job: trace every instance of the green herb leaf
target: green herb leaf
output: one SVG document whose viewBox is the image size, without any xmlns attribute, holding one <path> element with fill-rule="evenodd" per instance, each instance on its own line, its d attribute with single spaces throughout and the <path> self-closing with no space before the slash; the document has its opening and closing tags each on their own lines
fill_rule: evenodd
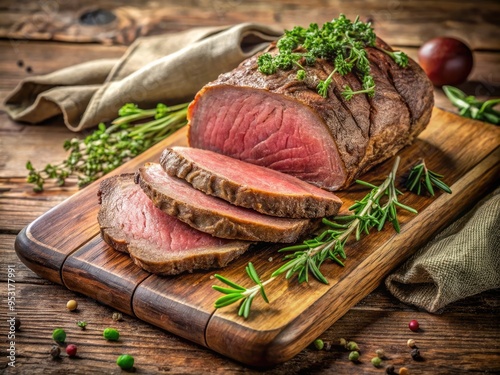
<svg viewBox="0 0 500 375">
<path fill-rule="evenodd" d="M 406 182 L 406 186 L 408 190 L 418 195 L 421 195 L 423 191 L 422 188 L 426 191 L 432 196 L 435 196 L 434 186 L 443 191 L 449 194 L 453 193 L 452 192 L 448 185 L 445 184 L 442 180 L 443 176 L 439 174 L 428 169 L 425 164 L 425 160 L 423 160 L 411 169 Z"/>
<path fill-rule="evenodd" d="M 471 118 L 477 120 L 488 122 L 495 125 L 500 125 L 500 112 L 493 108 L 500 103 L 500 99 L 491 99 L 483 102 L 478 100 L 473 96 L 468 96 L 462 91 L 455 87 L 446 85 L 442 87 L 444 92 L 452 104 L 459 109 L 459 114 L 464 117 Z"/>
</svg>

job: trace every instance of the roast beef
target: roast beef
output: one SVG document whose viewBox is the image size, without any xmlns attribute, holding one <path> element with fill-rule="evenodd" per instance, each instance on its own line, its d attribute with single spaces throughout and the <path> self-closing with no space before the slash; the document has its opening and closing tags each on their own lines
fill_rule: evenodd
<svg viewBox="0 0 500 375">
<path fill-rule="evenodd" d="M 265 75 L 258 70 L 257 56 L 248 59 L 233 71 L 223 74 L 200 90 L 188 109 L 189 129 L 189 144 L 193 147 L 205 149 L 287 173 L 318 186 L 332 191 L 345 188 L 362 173 L 391 156 L 414 139 L 425 127 L 429 121 L 433 105 L 433 87 L 423 71 L 412 59 L 406 68 L 399 67 L 387 54 L 374 48 L 367 48 L 372 73 L 376 85 L 374 98 L 370 98 L 363 94 L 354 96 L 349 102 L 341 94 L 346 83 L 354 90 L 361 89 L 361 83 L 355 72 L 342 76 L 335 73 L 326 99 L 317 93 L 318 80 L 325 80 L 334 68 L 328 61 L 318 59 L 315 65 L 305 67 L 307 73 L 304 81 L 296 78 L 297 69 L 279 70 L 273 75 Z M 390 49 L 384 42 L 378 39 L 378 46 Z M 274 45 L 269 48 L 269 53 L 277 53 Z"/>
<path fill-rule="evenodd" d="M 148 163 L 137 172 L 136 181 L 156 207 L 186 223 L 194 228 L 221 238 L 268 242 L 294 242 L 312 227 L 309 219 L 280 218 L 262 214 L 250 209 L 235 206 L 219 198 L 208 195 L 194 188 L 184 180 L 168 175 L 158 163 Z"/>
<path fill-rule="evenodd" d="M 194 229 L 186 224 L 156 208 L 138 185 L 134 183 L 134 174 L 127 174 L 108 178 L 101 183 L 99 193 L 101 207 L 98 214 L 98 219 L 103 239 L 111 246 L 117 250 L 129 253 L 134 262 L 146 270 L 155 273 L 171 275 L 186 271 L 216 267 L 222 267 L 247 250 L 251 246 L 249 242 L 220 239 Z"/>
<path fill-rule="evenodd" d="M 242 161 L 220 154 L 211 151 L 187 147 L 174 147 L 165 149 L 160 159 L 160 164 L 169 175 L 184 179 L 197 189 L 209 194 L 223 199 L 235 205 L 248 208 L 272 216 L 300 218 L 315 218 L 335 215 L 343 202 L 335 195 L 289 175 Z"/>
</svg>

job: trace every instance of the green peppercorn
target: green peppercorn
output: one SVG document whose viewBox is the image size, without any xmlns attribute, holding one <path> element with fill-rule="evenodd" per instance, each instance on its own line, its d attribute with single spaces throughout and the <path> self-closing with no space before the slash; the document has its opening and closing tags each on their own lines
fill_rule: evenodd
<svg viewBox="0 0 500 375">
<path fill-rule="evenodd" d="M 360 355 L 358 351 L 351 351 L 349 354 L 349 360 L 354 362 L 358 361 Z"/>
<path fill-rule="evenodd" d="M 55 328 L 52 334 L 53 341 L 60 342 L 60 343 L 64 342 L 66 338 L 66 334 L 64 330 L 60 328 Z"/>
<path fill-rule="evenodd" d="M 119 333 L 116 329 L 112 328 L 106 328 L 103 332 L 103 336 L 106 340 L 113 341 L 117 341 L 119 338 Z"/>
<path fill-rule="evenodd" d="M 125 354 L 123 354 L 119 356 L 116 361 L 117 364 L 121 369 L 128 370 L 132 369 L 134 365 L 134 359 L 131 355 Z"/>
<path fill-rule="evenodd" d="M 340 338 L 339 341 L 339 345 L 343 347 L 346 347 L 347 343 L 347 342 L 344 338 Z"/>
<path fill-rule="evenodd" d="M 359 350 L 359 348 L 356 342 L 352 341 L 349 341 L 348 343 L 347 341 L 346 348 L 351 351 L 355 351 Z"/>
<path fill-rule="evenodd" d="M 87 325 L 87 322 L 83 321 L 77 321 L 76 323 L 78 327 L 79 327 L 83 330 L 85 330 Z"/>
<path fill-rule="evenodd" d="M 381 365 L 382 361 L 382 359 L 381 358 L 377 356 L 378 357 L 373 357 L 371 360 L 372 365 L 376 367 L 379 367 Z"/>
<path fill-rule="evenodd" d="M 314 345 L 317 350 L 322 350 L 324 348 L 324 344 L 323 340 L 319 339 L 317 339 L 314 341 Z"/>
</svg>

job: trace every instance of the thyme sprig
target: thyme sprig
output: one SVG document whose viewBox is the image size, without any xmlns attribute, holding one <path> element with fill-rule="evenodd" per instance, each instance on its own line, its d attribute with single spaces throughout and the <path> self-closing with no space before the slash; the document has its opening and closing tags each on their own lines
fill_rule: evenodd
<svg viewBox="0 0 500 375">
<path fill-rule="evenodd" d="M 354 95 L 364 93 L 370 96 L 374 96 L 375 84 L 370 71 L 370 64 L 365 47 L 375 47 L 387 54 L 401 67 L 406 67 L 408 63 L 408 56 L 400 51 L 393 52 L 375 46 L 376 36 L 369 22 L 365 23 L 359 20 L 359 15 L 353 22 L 341 13 L 338 18 L 324 24 L 320 27 L 315 23 L 310 24 L 308 29 L 298 26 L 290 30 L 285 30 L 284 36 L 277 41 L 278 54 L 265 53 L 259 56 L 258 61 L 259 71 L 266 75 L 274 74 L 278 69 L 289 70 L 296 66 L 300 69 L 297 72 L 297 79 L 303 80 L 306 76 L 304 65 L 313 66 L 317 59 L 324 59 L 334 64 L 334 69 L 325 80 L 320 80 L 316 88 L 318 93 L 325 98 L 328 96 L 328 90 L 332 83 L 334 74 L 337 73 L 343 76 L 354 70 L 359 75 L 362 82 L 362 90 L 354 91 L 346 85 L 342 94 L 349 101 Z"/>
<path fill-rule="evenodd" d="M 444 176 L 430 170 L 427 167 L 424 160 L 413 167 L 410 172 L 406 181 L 406 185 L 407 189 L 417 194 L 418 195 L 422 195 L 426 190 L 431 196 L 435 195 L 433 186 L 451 195 L 452 191 L 448 185 L 441 180 L 445 177 Z"/>
<path fill-rule="evenodd" d="M 349 208 L 353 214 L 344 216 L 336 216 L 331 220 L 324 218 L 322 221 L 326 228 L 321 234 L 300 244 L 282 248 L 278 252 L 292 252 L 283 258 L 288 261 L 273 272 L 268 280 L 261 282 L 252 264 L 248 265 L 247 272 L 256 285 L 249 289 L 234 283 L 220 275 L 214 276 L 219 280 L 232 287 L 233 289 L 223 288 L 217 285 L 213 285 L 214 289 L 227 295 L 215 301 L 215 308 L 219 308 L 233 304 L 243 299 L 239 309 L 239 315 L 248 318 L 252 301 L 259 292 L 265 297 L 264 286 L 275 280 L 284 273 L 287 280 L 297 276 L 298 283 L 309 282 L 309 274 L 324 284 L 328 284 L 328 280 L 320 270 L 322 265 L 327 259 L 343 266 L 343 262 L 339 257 L 346 260 L 345 245 L 353 233 L 357 242 L 363 233 L 369 234 L 371 229 L 375 228 L 380 232 L 387 221 L 391 222 L 395 230 L 399 233 L 400 227 L 397 215 L 397 207 L 416 214 L 416 210 L 398 201 L 398 195 L 402 193 L 395 188 L 395 180 L 400 158 L 396 157 L 392 170 L 382 184 L 378 186 L 359 180 L 356 183 L 369 187 L 370 191 L 364 198 L 356 202 Z M 268 302 L 267 297 L 263 299 Z"/>
<path fill-rule="evenodd" d="M 37 170 L 29 160 L 26 164 L 28 172 L 27 182 L 32 183 L 36 192 L 43 191 L 46 180 L 54 180 L 58 186 L 63 186 L 67 178 L 76 177 L 78 182 L 78 186 L 82 187 L 108 173 L 122 164 L 143 152 L 153 145 L 167 137 L 187 123 L 186 116 L 188 103 L 181 104 L 169 107 L 163 104 L 159 104 L 153 109 L 140 109 L 137 105 L 129 103 L 119 109 L 119 117 L 113 121 L 110 126 L 100 123 L 95 131 L 83 139 L 74 138 L 66 141 L 63 146 L 65 150 L 70 151 L 68 158 L 60 163 L 56 164 L 47 164 L 42 170 Z M 153 120 L 145 122 L 148 118 Z"/>
</svg>

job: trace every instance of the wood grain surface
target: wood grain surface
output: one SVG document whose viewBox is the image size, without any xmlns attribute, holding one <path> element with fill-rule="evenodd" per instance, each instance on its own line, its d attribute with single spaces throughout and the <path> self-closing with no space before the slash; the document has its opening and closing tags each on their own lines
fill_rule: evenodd
<svg viewBox="0 0 500 375">
<path fill-rule="evenodd" d="M 73 196 L 36 220 L 18 235 L 16 250 L 23 262 L 41 276 L 91 297 L 105 304 L 249 365 L 272 366 L 290 359 L 302 350 L 377 286 L 385 275 L 441 230 L 448 223 L 482 197 L 489 187 L 497 183 L 500 172 L 500 128 L 460 117 L 436 108 L 428 127 L 411 146 L 405 148 L 398 155 L 402 160 L 400 171 L 404 175 L 418 159 L 424 158 L 429 168 L 446 175 L 454 194 L 442 194 L 435 198 L 405 194 L 399 201 L 418 209 L 419 215 L 401 214 L 401 234 L 387 228 L 348 245 L 349 258 L 342 269 L 332 263 L 323 265 L 324 274 L 329 276 L 330 285 L 316 283 L 274 282 L 266 289 L 270 299 L 269 307 L 258 299 L 254 304 L 254 311 L 249 319 L 245 320 L 235 315 L 234 306 L 214 311 L 213 303 L 219 294 L 210 287 L 214 284 L 210 272 L 201 272 L 173 277 L 148 276 L 127 257 L 106 246 L 98 233 L 97 215 L 98 207 L 97 199 L 98 181 Z M 256 247 L 219 272 L 242 285 L 246 284 L 244 268 L 251 260 L 265 281 L 282 263 L 275 246 Z M 112 173 L 136 170 L 147 161 L 155 161 L 166 146 L 187 144 L 185 127 Z M 338 193 L 346 208 L 367 192 L 354 187 Z M 393 161 L 389 160 L 362 177 L 366 181 L 373 181 L 389 173 Z M 397 182 L 400 189 L 403 183 L 401 176 Z"/>
<path fill-rule="evenodd" d="M 16 334 L 16 368 L 7 367 L 7 347 L 1 347 L 0 374 L 123 374 L 115 363 L 117 355 L 127 352 L 136 357 L 135 372 L 139 374 L 203 374 L 207 373 L 248 374 L 382 374 L 386 365 L 406 366 L 412 374 L 443 374 L 500 373 L 499 317 L 500 290 L 492 290 L 448 305 L 438 314 L 430 314 L 399 302 L 382 285 L 360 301 L 320 336 L 334 344 L 341 337 L 356 341 L 361 349 L 361 362 L 353 363 L 347 359 L 348 353 L 335 345 L 328 351 L 317 351 L 310 345 L 287 362 L 264 371 L 246 366 L 143 321 L 125 313 L 123 322 L 115 322 L 110 318 L 114 310 L 78 292 L 71 291 L 38 276 L 19 261 L 14 251 L 15 236 L 29 223 L 78 191 L 74 180 L 62 188 L 51 187 L 37 195 L 26 181 L 25 162 L 30 159 L 38 166 L 65 159 L 62 143 L 76 135 L 63 126 L 59 117 L 35 126 L 14 122 L 0 111 L 0 319 L 0 338 L 7 344 L 7 265 L 15 265 L 17 319 L 21 321 L 21 328 Z M 500 96 L 500 57 L 498 20 L 500 5 L 496 0 L 486 1 L 314 1 L 308 2 L 291 0 L 261 1 L 224 0 L 204 1 L 111 1 L 64 2 L 57 0 L 0 1 L 0 70 L 0 102 L 25 77 L 46 73 L 78 63 L 103 58 L 119 58 L 136 36 L 181 30 L 196 26 L 228 24 L 236 22 L 257 22 L 278 24 L 287 27 L 325 21 L 340 12 L 372 19 L 377 33 L 415 58 L 420 45 L 429 38 L 441 35 L 455 35 L 465 40 L 474 48 L 474 68 L 467 82 L 458 86 L 464 91 L 483 99 Z M 71 360 L 64 353 L 59 361 L 51 360 L 48 353 L 53 343 L 51 332 L 56 327 L 65 327 L 69 342 L 78 345 L 78 358 Z M 106 9 L 116 14 L 120 21 L 112 26 L 85 26 L 78 21 L 81 16 L 95 9 Z M 417 363 L 411 359 L 406 343 L 409 338 L 415 338 L 425 360 Z M 118 343 L 109 343 L 102 340 L 102 330 L 109 326 L 117 327 L 122 335 Z M 379 347 L 388 353 L 380 369 L 373 367 L 369 361 Z M 440 89 L 435 88 L 436 106 L 456 113 Z M 154 320 L 166 319 L 161 310 L 154 311 L 146 304 L 134 307 L 137 314 L 141 308 Z M 409 319 L 418 319 L 422 329 L 415 334 L 407 329 Z M 76 299 L 79 303 L 78 311 L 70 312 L 64 307 L 69 299 Z M 74 323 L 78 320 L 87 320 L 87 331 L 82 331 Z M 126 288 L 130 279 L 119 283 Z M 149 287 L 140 293 L 152 293 Z M 71 276 L 64 281 L 71 284 Z"/>
</svg>

